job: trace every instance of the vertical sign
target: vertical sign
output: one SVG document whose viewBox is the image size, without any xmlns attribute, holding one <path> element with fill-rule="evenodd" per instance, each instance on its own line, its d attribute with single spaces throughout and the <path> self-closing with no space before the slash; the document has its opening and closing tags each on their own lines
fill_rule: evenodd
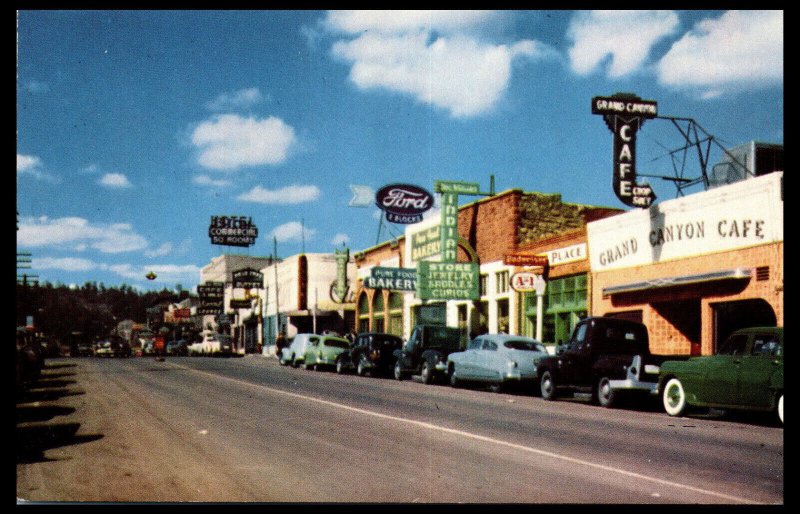
<svg viewBox="0 0 800 514">
<path fill-rule="evenodd" d="M 349 259 L 349 248 L 345 248 L 341 251 L 335 249 L 335 255 L 337 266 L 337 279 L 335 285 L 335 293 L 338 298 L 344 299 L 347 292 L 348 283 L 347 282 L 347 266 Z"/>
<path fill-rule="evenodd" d="M 614 136 L 613 151 L 613 175 L 612 186 L 615 193 L 620 200 L 627 205 L 645 208 L 649 207 L 656 197 L 649 184 L 637 184 L 636 179 L 636 134 L 645 120 L 657 117 L 657 102 L 644 100 L 634 95 L 619 93 L 610 97 L 593 97 L 592 102 L 592 113 L 602 115 L 607 126 Z"/>
<path fill-rule="evenodd" d="M 457 257 L 458 223 L 458 195 L 454 193 L 443 193 L 441 199 L 441 222 L 440 239 L 441 258 L 442 262 L 455 262 Z"/>
</svg>

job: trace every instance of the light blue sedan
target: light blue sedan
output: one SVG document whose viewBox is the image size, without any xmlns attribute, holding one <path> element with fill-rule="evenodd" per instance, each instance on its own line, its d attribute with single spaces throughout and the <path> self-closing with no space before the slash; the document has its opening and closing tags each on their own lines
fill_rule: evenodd
<svg viewBox="0 0 800 514">
<path fill-rule="evenodd" d="M 477 337 L 471 341 L 465 351 L 452 353 L 448 357 L 448 372 L 451 386 L 456 387 L 465 382 L 475 382 L 488 383 L 492 391 L 500 392 L 509 384 L 531 383 L 536 384 L 538 378 L 536 368 L 539 360 L 549 355 L 545 346 L 537 340 L 529 337 L 500 334 L 485 334 Z"/>
</svg>

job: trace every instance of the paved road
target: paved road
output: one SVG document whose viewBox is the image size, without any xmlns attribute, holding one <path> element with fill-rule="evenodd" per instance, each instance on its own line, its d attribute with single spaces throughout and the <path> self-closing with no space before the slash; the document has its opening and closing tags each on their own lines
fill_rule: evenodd
<svg viewBox="0 0 800 514">
<path fill-rule="evenodd" d="M 722 417 L 718 414 L 675 419 L 654 408 L 602 409 L 579 399 L 553 402 L 520 393 L 493 394 L 488 391 L 313 371 L 281 367 L 273 357 L 249 356 L 242 358 L 168 358 L 162 363 L 150 358 L 112 359 L 50 359 L 40 384 L 17 403 L 17 496 L 19 501 L 168 502 L 322 502 L 617 503 L 782 504 L 784 495 L 783 428 L 765 417 Z"/>
</svg>

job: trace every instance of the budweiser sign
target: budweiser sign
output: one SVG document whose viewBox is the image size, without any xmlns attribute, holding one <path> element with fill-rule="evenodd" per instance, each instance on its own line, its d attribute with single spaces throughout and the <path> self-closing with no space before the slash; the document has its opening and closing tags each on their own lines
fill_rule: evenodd
<svg viewBox="0 0 800 514">
<path fill-rule="evenodd" d="M 382 187 L 376 194 L 376 205 L 386 212 L 386 218 L 388 222 L 407 224 L 416 223 L 422 221 L 422 214 L 433 206 L 433 196 L 423 188 L 414 185 L 404 184 L 393 184 Z"/>
</svg>

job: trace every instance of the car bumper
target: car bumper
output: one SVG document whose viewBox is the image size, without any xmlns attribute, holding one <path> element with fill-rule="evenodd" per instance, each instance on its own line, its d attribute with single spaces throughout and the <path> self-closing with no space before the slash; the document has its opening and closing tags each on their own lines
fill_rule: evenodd
<svg viewBox="0 0 800 514">
<path fill-rule="evenodd" d="M 610 380 L 609 383 L 612 390 L 617 391 L 629 391 L 645 393 L 652 396 L 656 396 L 658 393 L 658 384 L 655 382 L 644 382 L 637 379 L 630 378 L 622 380 Z"/>
</svg>

